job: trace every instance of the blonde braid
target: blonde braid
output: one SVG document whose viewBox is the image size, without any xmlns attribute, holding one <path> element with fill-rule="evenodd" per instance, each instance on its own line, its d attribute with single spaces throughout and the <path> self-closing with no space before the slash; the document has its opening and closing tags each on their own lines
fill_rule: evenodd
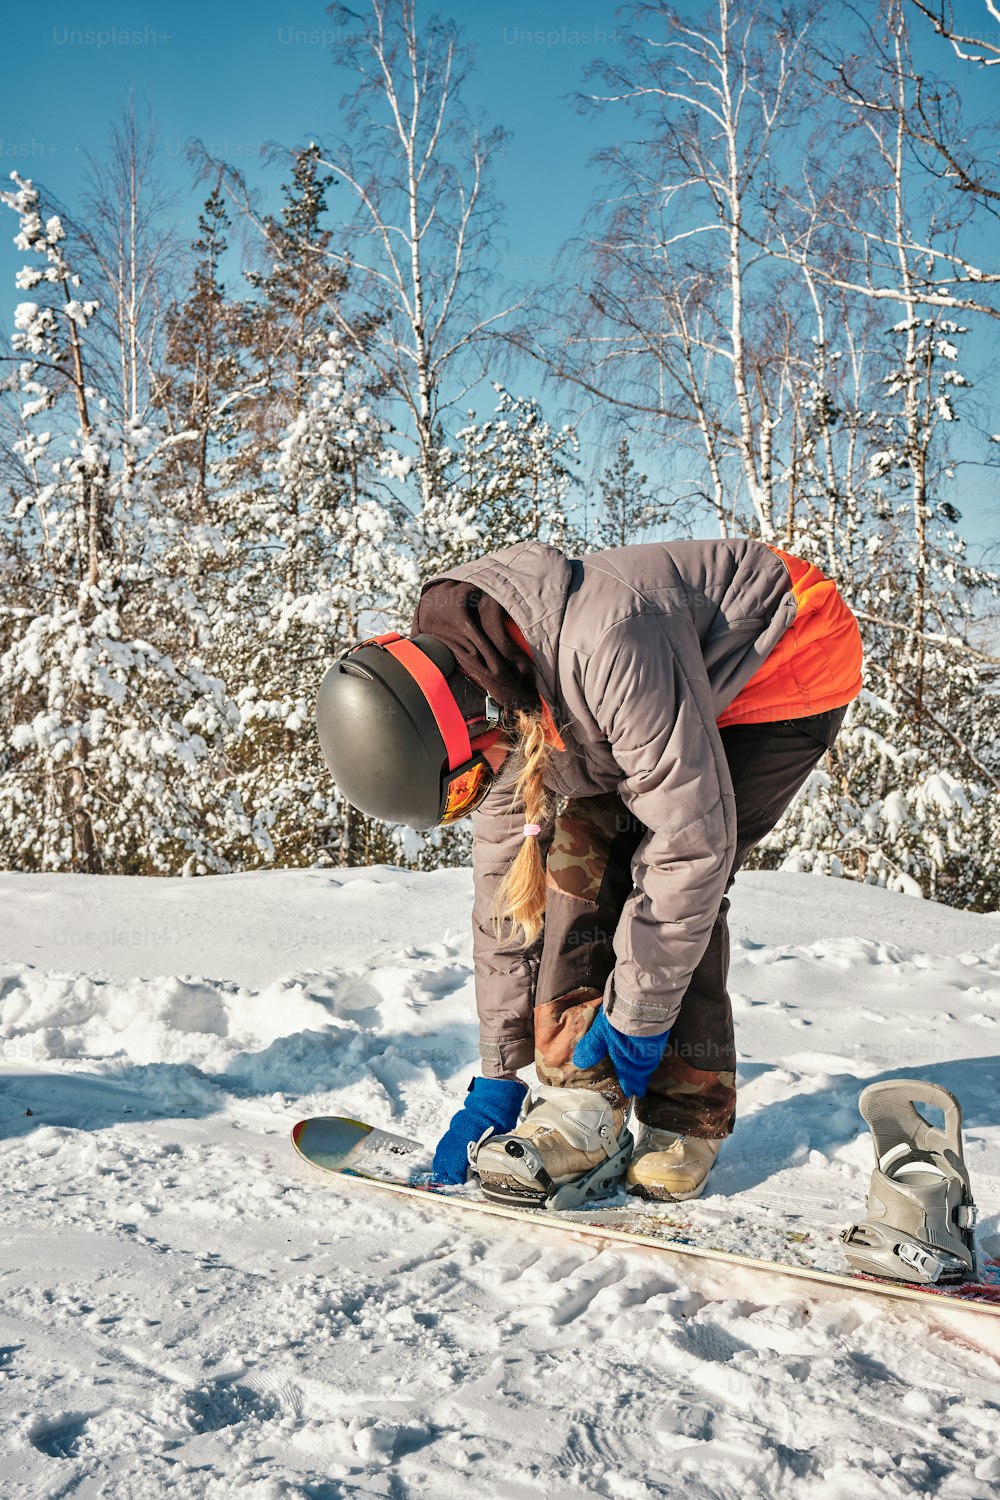
<svg viewBox="0 0 1000 1500">
<path fill-rule="evenodd" d="M 546 901 L 546 871 L 537 836 L 527 835 L 495 894 L 491 915 L 498 940 L 507 943 L 515 940 L 524 948 L 530 947 L 542 930 Z M 518 710 L 515 716 L 517 743 L 514 753 L 519 755 L 523 763 L 514 785 L 514 796 L 524 802 L 525 822 L 545 825 L 552 813 L 552 798 L 542 781 L 551 750 L 540 714 Z"/>
</svg>

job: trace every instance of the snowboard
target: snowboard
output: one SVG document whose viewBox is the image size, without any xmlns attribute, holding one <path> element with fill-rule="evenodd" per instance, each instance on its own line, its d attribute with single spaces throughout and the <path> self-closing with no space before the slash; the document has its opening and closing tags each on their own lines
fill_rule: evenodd
<svg viewBox="0 0 1000 1500">
<path fill-rule="evenodd" d="M 697 1258 L 721 1268 L 738 1268 L 922 1304 L 940 1312 L 960 1309 L 987 1318 L 1000 1318 L 1000 1261 L 980 1255 L 977 1280 L 941 1287 L 917 1285 L 862 1274 L 847 1266 L 838 1232 L 832 1227 L 791 1224 L 779 1217 L 750 1219 L 725 1205 L 725 1200 L 666 1203 L 636 1199 L 623 1193 L 580 1208 L 558 1212 L 507 1205 L 484 1199 L 475 1181 L 459 1188 L 432 1183 L 428 1170 L 431 1153 L 422 1144 L 346 1117 L 315 1117 L 298 1122 L 292 1129 L 292 1141 L 300 1156 L 311 1165 L 350 1183 L 425 1202 L 429 1199 L 451 1210 L 535 1224 L 626 1247 L 645 1246 L 673 1255 Z M 747 1253 L 748 1243 L 759 1253 Z"/>
</svg>

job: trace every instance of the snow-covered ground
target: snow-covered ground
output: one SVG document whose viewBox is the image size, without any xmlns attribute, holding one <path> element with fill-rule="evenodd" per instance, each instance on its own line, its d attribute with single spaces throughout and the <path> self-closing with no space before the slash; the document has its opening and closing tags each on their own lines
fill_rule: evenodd
<svg viewBox="0 0 1000 1500">
<path fill-rule="evenodd" d="M 806 1497 L 849 1500 L 916 1495 L 977 1500 L 1000 1493 L 999 1325 L 985 1326 L 980 1349 L 930 1327 L 900 1304 L 739 1277 L 730 1285 L 656 1252 L 607 1250 L 544 1228 L 524 1231 L 342 1186 L 299 1163 L 288 1145 L 288 1126 L 302 1114 L 347 1112 L 432 1141 L 459 1102 L 476 1060 L 467 870 L 421 875 L 382 868 L 338 873 L 289 871 L 186 881 L 0 874 L 0 1497 L 100 1497 L 450 1497 Z M 863 1203 L 870 1162 L 856 1101 L 862 1081 L 900 1071 L 943 1081 L 964 1100 L 970 1166 L 987 1236 L 1000 1231 L 1000 921 L 805 875 L 743 875 L 733 895 L 733 987 L 741 1053 L 740 1122 L 714 1173 L 705 1209 L 759 1212 L 805 1204 L 831 1222 L 849 1223 Z"/>
</svg>

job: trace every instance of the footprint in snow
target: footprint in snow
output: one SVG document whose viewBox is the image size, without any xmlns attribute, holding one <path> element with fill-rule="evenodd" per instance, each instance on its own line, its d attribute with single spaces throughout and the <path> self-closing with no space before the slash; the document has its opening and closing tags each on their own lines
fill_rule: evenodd
<svg viewBox="0 0 1000 1500">
<path fill-rule="evenodd" d="M 34 1448 L 46 1456 L 61 1459 L 75 1458 L 87 1448 L 86 1437 L 87 1424 L 100 1412 L 93 1411 L 85 1413 L 62 1413 L 52 1418 L 38 1420 L 27 1432 L 28 1439 Z"/>
<path fill-rule="evenodd" d="M 300 1415 L 301 1402 L 297 1391 L 290 1385 L 279 1386 L 272 1390 L 255 1388 L 249 1381 L 214 1381 L 188 1394 L 186 1402 L 189 1420 L 193 1430 L 199 1433 L 214 1432 L 246 1422 L 263 1423 Z"/>
<path fill-rule="evenodd" d="M 301 1393 L 289 1381 L 253 1374 L 242 1379 L 217 1380 L 185 1394 L 181 1410 L 183 1427 L 199 1435 L 217 1432 L 246 1423 L 298 1422 L 301 1415 Z M 51 1458 L 70 1459 L 108 1452 L 109 1444 L 116 1448 L 124 1436 L 128 1450 L 149 1449 L 151 1434 L 155 1444 L 157 1434 L 151 1430 L 148 1418 L 132 1411 L 108 1408 L 86 1412 L 65 1412 L 35 1421 L 26 1434 L 34 1449 Z M 175 1446 L 179 1435 L 173 1422 L 161 1435 L 163 1452 Z"/>
</svg>

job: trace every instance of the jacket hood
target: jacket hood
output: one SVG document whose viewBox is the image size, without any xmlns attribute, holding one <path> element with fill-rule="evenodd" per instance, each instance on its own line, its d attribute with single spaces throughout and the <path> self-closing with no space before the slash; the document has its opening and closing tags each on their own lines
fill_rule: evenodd
<svg viewBox="0 0 1000 1500">
<path fill-rule="evenodd" d="M 523 633 L 531 652 L 535 686 L 557 719 L 566 710 L 558 690 L 558 658 L 559 640 L 566 609 L 580 566 L 554 546 L 536 541 L 515 544 L 425 580 L 414 621 L 420 616 L 424 630 L 422 608 L 427 591 L 444 580 L 461 580 L 477 587 L 497 601 Z"/>
<path fill-rule="evenodd" d="M 513 638 L 511 620 L 495 597 L 467 580 L 455 578 L 436 579 L 423 589 L 411 626 L 411 638 L 426 634 L 444 643 L 454 656 L 458 669 L 451 687 L 457 702 L 470 697 L 478 701 L 478 717 L 482 717 L 484 697 L 487 693 L 502 708 L 510 710 L 537 708 L 538 700 L 529 650 Z"/>
</svg>

